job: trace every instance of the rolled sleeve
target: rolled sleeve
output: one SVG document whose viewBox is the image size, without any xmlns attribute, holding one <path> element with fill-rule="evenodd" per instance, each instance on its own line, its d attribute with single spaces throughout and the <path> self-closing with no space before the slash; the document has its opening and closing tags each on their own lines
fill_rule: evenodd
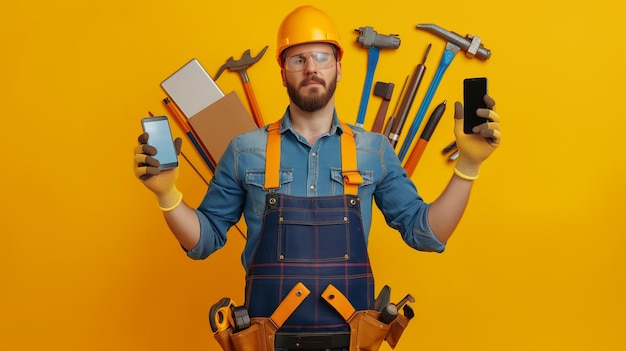
<svg viewBox="0 0 626 351">
<path fill-rule="evenodd" d="M 385 143 L 385 149 L 383 153 L 383 158 L 386 171 L 374 195 L 377 204 L 383 213 L 389 226 L 399 231 L 404 241 L 411 247 L 420 251 L 443 252 L 446 245 L 436 238 L 428 222 L 428 212 L 431 206 L 424 202 L 413 183 L 402 166 L 390 144 Z"/>
<path fill-rule="evenodd" d="M 204 214 L 197 210 L 196 211 L 200 225 L 200 238 L 198 244 L 193 249 L 186 251 L 188 257 L 195 260 L 200 260 L 204 259 L 217 250 L 224 246 L 226 240 L 225 236 L 217 235 L 213 229 L 209 221 Z"/>
<path fill-rule="evenodd" d="M 429 251 L 441 253 L 445 250 L 446 245 L 439 240 L 434 234 L 428 222 L 428 210 L 430 209 L 430 205 L 428 205 L 415 223 L 412 228 L 411 235 L 404 235 L 403 240 L 410 246 L 421 251 Z"/>
<path fill-rule="evenodd" d="M 209 185 L 209 187 L 202 202 L 195 211 L 200 225 L 200 236 L 198 244 L 192 249 L 187 252 L 187 256 L 193 259 L 204 259 L 217 250 L 221 248 L 225 245 L 229 228 L 235 224 L 241 217 L 243 204 L 245 200 L 245 190 L 240 185 L 234 172 L 235 152 L 234 142 L 232 140 L 216 168 L 216 172 Z"/>
</svg>

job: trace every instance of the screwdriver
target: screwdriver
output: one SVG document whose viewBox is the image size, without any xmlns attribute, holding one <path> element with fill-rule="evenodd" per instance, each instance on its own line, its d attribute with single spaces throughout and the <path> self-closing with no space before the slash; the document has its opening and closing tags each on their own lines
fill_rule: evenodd
<svg viewBox="0 0 626 351">
<path fill-rule="evenodd" d="M 400 106 L 397 118 L 395 119 L 388 137 L 392 146 L 395 148 L 399 138 L 402 129 L 405 123 L 408 114 L 416 95 L 426 69 L 425 63 L 432 44 L 429 44 L 424 55 L 422 62 L 416 66 L 408 89 Z"/>
<path fill-rule="evenodd" d="M 407 172 L 409 177 L 411 177 L 413 172 L 423 153 L 438 123 L 442 116 L 445 111 L 446 105 L 447 100 L 445 100 L 435 108 L 431 115 L 406 163 L 404 167 Z"/>
<path fill-rule="evenodd" d="M 407 75 L 405 79 L 401 90 L 398 96 L 393 112 L 387 121 L 383 134 L 384 135 L 388 138 L 391 130 L 392 125 L 393 126 L 396 114 L 397 111 L 407 84 L 409 76 Z"/>
</svg>

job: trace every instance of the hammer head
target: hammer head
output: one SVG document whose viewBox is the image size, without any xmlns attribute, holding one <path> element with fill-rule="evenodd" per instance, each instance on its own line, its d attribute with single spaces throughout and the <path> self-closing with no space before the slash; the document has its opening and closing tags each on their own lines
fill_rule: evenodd
<svg viewBox="0 0 626 351">
<path fill-rule="evenodd" d="M 368 26 L 362 27 L 354 31 L 359 31 L 359 36 L 356 41 L 361 44 L 364 48 L 368 48 L 372 46 L 382 49 L 384 48 L 397 49 L 400 45 L 400 40 L 396 34 L 391 34 L 386 36 L 378 34 L 372 27 Z"/>
<path fill-rule="evenodd" d="M 390 100 L 392 96 L 394 87 L 394 83 L 376 82 L 373 94 L 381 97 L 385 100 Z"/>
<path fill-rule="evenodd" d="M 480 37 L 469 35 L 469 34 L 464 37 L 454 32 L 446 30 L 434 24 L 427 23 L 429 24 L 418 24 L 417 28 L 431 33 L 444 39 L 457 46 L 466 53 L 466 56 L 471 58 L 476 57 L 482 60 L 486 60 L 490 58 L 491 52 L 489 49 L 485 48 Z"/>
</svg>

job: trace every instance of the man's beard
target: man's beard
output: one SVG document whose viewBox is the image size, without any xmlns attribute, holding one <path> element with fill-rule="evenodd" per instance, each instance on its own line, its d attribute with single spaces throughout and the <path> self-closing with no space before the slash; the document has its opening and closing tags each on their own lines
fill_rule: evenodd
<svg viewBox="0 0 626 351">
<path fill-rule="evenodd" d="M 302 110 L 306 112 L 313 112 L 325 107 L 332 98 L 336 88 L 336 73 L 328 86 L 325 94 L 316 94 L 318 87 L 313 88 L 313 96 L 304 96 L 300 94 L 295 86 L 287 82 L 287 88 L 288 94 L 292 102 Z M 326 87 L 326 82 L 320 78 L 315 76 L 311 76 L 299 84 L 301 87 L 312 80 L 320 83 Z"/>
</svg>

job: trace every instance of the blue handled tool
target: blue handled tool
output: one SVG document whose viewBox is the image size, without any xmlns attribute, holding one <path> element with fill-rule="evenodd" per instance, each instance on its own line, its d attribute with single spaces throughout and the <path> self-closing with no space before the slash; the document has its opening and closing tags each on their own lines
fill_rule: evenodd
<svg viewBox="0 0 626 351">
<path fill-rule="evenodd" d="M 438 67 L 424 98 L 408 132 L 398 155 L 401 162 L 406 155 L 415 135 L 416 135 L 421 123 L 428 108 L 445 72 L 460 49 L 458 46 L 450 42 L 448 42 L 445 49 Z"/>
<path fill-rule="evenodd" d="M 372 87 L 374 74 L 380 55 L 380 49 L 387 48 L 397 49 L 400 45 L 400 39 L 394 34 L 386 35 L 388 36 L 378 34 L 372 27 L 368 26 L 354 30 L 359 32 L 359 36 L 356 41 L 361 44 L 361 46 L 368 49 L 368 65 L 364 87 L 362 94 L 359 110 L 357 117 L 356 126 L 363 127 L 370 94 Z"/>
<path fill-rule="evenodd" d="M 367 70 L 365 82 L 358 113 L 356 125 L 360 127 L 363 127 L 367 107 L 372 86 L 374 74 L 376 68 L 380 53 L 380 49 L 376 47 L 372 46 L 369 49 Z"/>
<path fill-rule="evenodd" d="M 414 137 L 418 131 L 419 127 L 445 71 L 458 51 L 462 50 L 468 58 L 477 58 L 483 60 L 489 59 L 491 55 L 491 51 L 483 46 L 481 37 L 467 34 L 465 38 L 454 32 L 448 31 L 434 24 L 417 24 L 416 28 L 431 33 L 440 37 L 447 41 L 446 47 L 438 69 L 423 101 L 401 149 L 399 154 L 399 158 L 402 162 L 406 154 Z"/>
</svg>

